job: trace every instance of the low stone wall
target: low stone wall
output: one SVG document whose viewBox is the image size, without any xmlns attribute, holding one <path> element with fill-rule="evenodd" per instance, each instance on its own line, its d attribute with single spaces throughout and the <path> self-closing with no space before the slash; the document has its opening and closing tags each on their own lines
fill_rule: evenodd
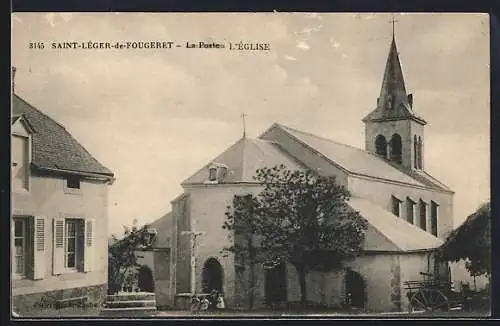
<svg viewBox="0 0 500 326">
<path fill-rule="evenodd" d="M 101 307 L 105 300 L 107 292 L 107 285 L 105 284 L 92 286 L 67 289 L 36 293 L 14 296 L 13 298 L 13 310 L 22 316 L 25 315 L 36 315 L 37 312 L 53 310 L 57 311 L 57 301 L 60 300 L 78 297 L 87 296 L 88 300 L 78 309 L 95 309 Z"/>
</svg>

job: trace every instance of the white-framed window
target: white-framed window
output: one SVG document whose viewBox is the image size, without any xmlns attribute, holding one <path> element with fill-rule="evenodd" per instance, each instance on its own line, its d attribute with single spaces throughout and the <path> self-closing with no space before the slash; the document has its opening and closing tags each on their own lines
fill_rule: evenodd
<svg viewBox="0 0 500 326">
<path fill-rule="evenodd" d="M 18 277 L 25 277 L 27 272 L 28 246 L 27 248 L 28 240 L 28 218 L 13 218 L 14 232 L 13 236 L 14 240 L 13 265 L 13 274 Z"/>
<path fill-rule="evenodd" d="M 53 230 L 53 274 L 58 275 L 69 272 L 88 272 L 93 270 L 94 262 L 94 251 L 95 243 L 94 239 L 95 227 L 95 223 L 93 219 L 86 219 L 78 217 L 60 217 L 54 219 Z"/>
<path fill-rule="evenodd" d="M 75 219 L 65 219 L 65 227 L 64 250 L 64 267 L 69 270 L 76 270 L 80 264 L 78 264 L 81 255 L 80 250 L 81 229 L 81 220 Z"/>
</svg>

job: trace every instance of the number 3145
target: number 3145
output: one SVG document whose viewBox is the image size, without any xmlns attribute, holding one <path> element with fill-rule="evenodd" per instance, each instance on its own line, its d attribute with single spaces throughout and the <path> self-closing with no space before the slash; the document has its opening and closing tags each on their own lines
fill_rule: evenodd
<svg viewBox="0 0 500 326">
<path fill-rule="evenodd" d="M 29 42 L 29 49 L 44 49 L 45 46 L 43 42 Z"/>
</svg>

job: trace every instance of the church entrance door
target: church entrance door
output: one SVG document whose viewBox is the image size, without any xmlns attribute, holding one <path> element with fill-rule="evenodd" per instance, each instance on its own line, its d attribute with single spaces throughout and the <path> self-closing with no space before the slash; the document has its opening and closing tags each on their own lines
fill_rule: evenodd
<svg viewBox="0 0 500 326">
<path fill-rule="evenodd" d="M 286 302 L 287 298 L 287 292 L 286 265 L 283 263 L 278 265 L 271 268 L 265 270 L 265 298 L 266 304 L 275 304 L 279 303 Z"/>
<path fill-rule="evenodd" d="M 218 292 L 223 294 L 223 269 L 221 265 L 216 258 L 210 258 L 205 261 L 202 272 L 202 291 L 205 293 L 209 293 L 213 290 L 219 291 Z"/>
<path fill-rule="evenodd" d="M 364 308 L 365 304 L 365 283 L 362 277 L 359 273 L 350 270 L 346 272 L 345 281 L 345 295 L 347 304 L 353 307 L 360 308 Z"/>
</svg>

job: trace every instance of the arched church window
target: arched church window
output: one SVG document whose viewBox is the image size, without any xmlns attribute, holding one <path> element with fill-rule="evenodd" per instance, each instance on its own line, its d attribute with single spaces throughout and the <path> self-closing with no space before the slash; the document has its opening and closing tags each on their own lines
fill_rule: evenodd
<svg viewBox="0 0 500 326">
<path fill-rule="evenodd" d="M 391 141 L 391 148 L 390 159 L 400 164 L 402 163 L 402 140 L 400 135 L 396 133 L 392 136 Z"/>
<path fill-rule="evenodd" d="M 418 167 L 418 140 L 416 135 L 415 134 L 413 143 L 414 151 L 413 149 L 414 155 L 414 168 L 417 169 Z"/>
<path fill-rule="evenodd" d="M 421 169 L 422 169 L 422 141 L 421 137 L 418 137 L 418 168 Z"/>
<path fill-rule="evenodd" d="M 378 135 L 375 140 L 376 154 L 377 154 L 385 158 L 387 157 L 387 145 L 386 138 L 382 135 Z"/>
</svg>

